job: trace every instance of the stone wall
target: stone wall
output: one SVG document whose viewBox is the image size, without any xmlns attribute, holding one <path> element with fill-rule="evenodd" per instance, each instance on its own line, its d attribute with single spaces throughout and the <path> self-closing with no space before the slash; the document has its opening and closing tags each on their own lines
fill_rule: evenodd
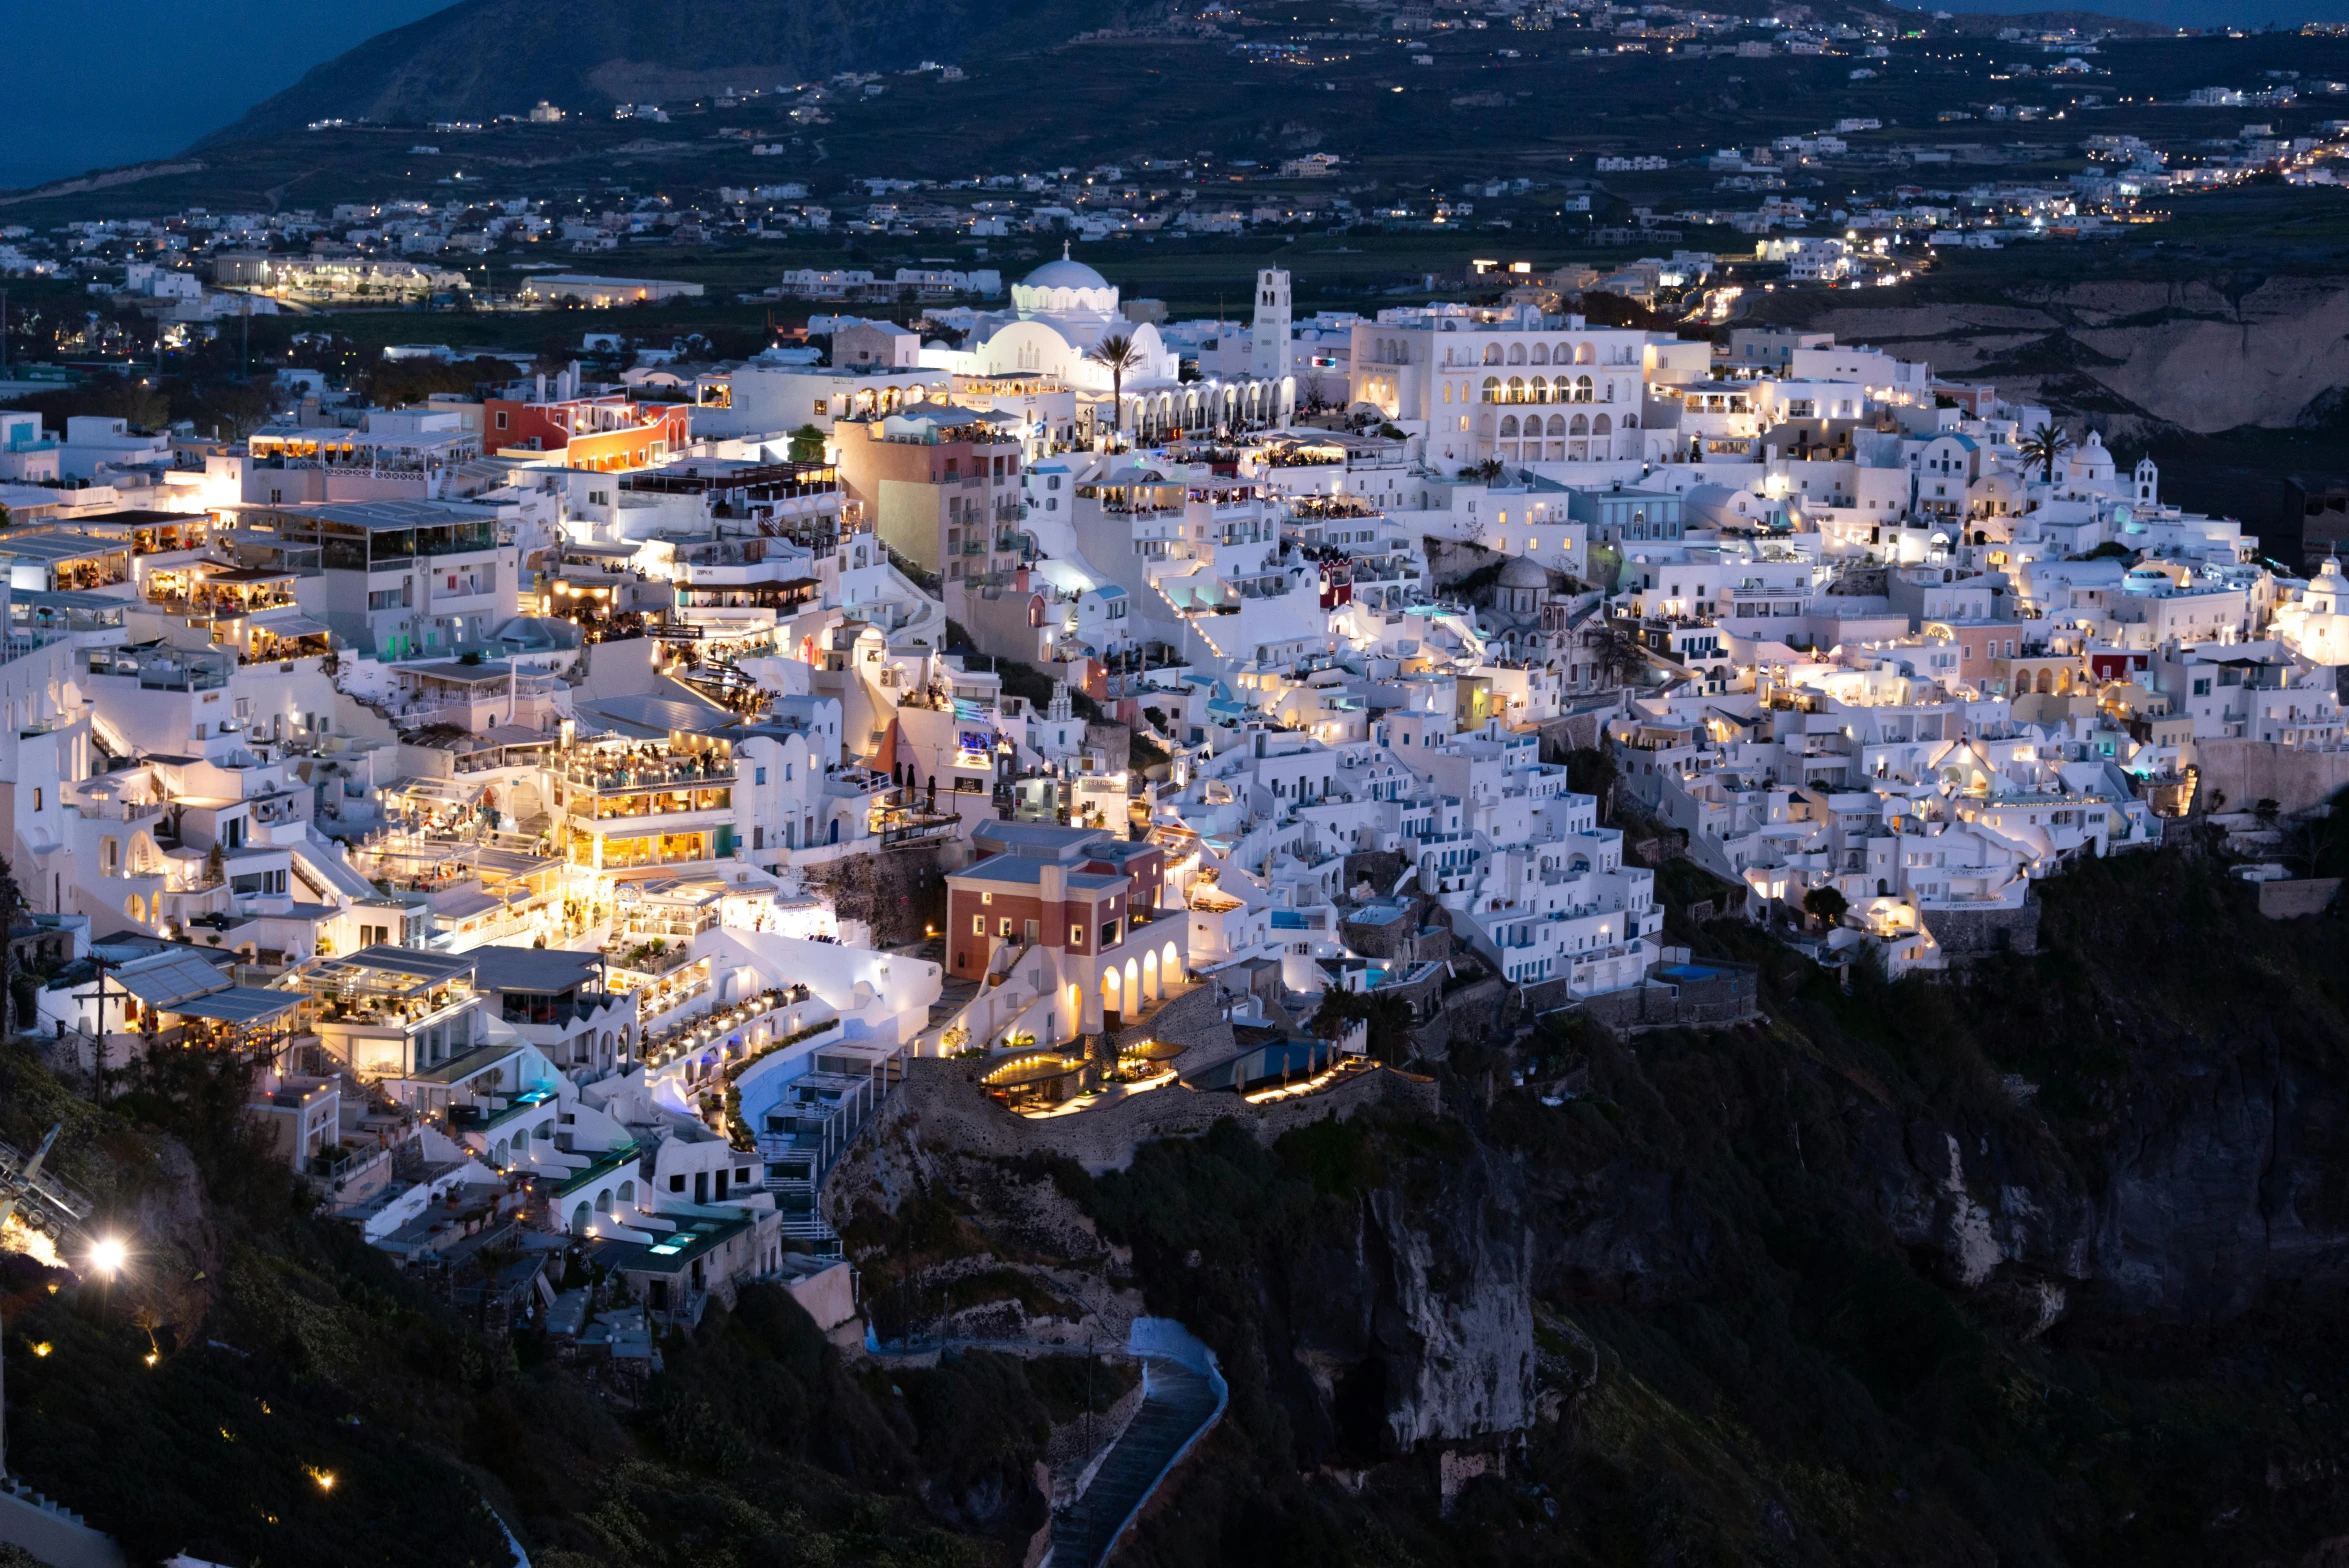
<svg viewBox="0 0 2349 1568">
<path fill-rule="evenodd" d="M 2258 907 L 2261 914 L 2270 919 L 2285 919 L 2322 914 L 2333 902 L 2340 890 L 2342 879 L 2326 878 L 2270 881 L 2258 884 Z"/>
<path fill-rule="evenodd" d="M 962 863 L 967 852 L 960 842 L 948 845 L 934 844 L 850 856 L 808 872 L 805 884 L 809 891 L 832 899 L 838 919 L 869 921 L 875 946 L 890 947 L 923 940 L 926 926 L 944 927 L 946 912 L 944 873 Z"/>
<path fill-rule="evenodd" d="M 1618 1033 L 1644 1028 L 1725 1026 L 1754 1017 L 1759 1014 L 1757 966 L 1707 960 L 1701 967 L 1710 972 L 1704 976 L 1673 981 L 1651 979 L 1643 984 L 1585 998 L 1578 1005 L 1580 1011 Z"/>
<path fill-rule="evenodd" d="M 2349 784 L 2349 752 L 2312 752 L 2287 749 L 2276 744 L 2245 740 L 2198 740 L 2194 746 L 2199 775 L 2196 805 L 2206 810 L 2250 810 L 2262 799 L 2272 799 L 2286 816 L 2326 801 Z"/>
<path fill-rule="evenodd" d="M 1342 1120 L 1369 1106 L 1394 1105 L 1432 1114 L 1440 1109 L 1440 1095 L 1433 1081 L 1385 1068 L 1356 1076 L 1323 1092 L 1257 1106 L 1229 1092 L 1198 1092 L 1175 1083 L 1049 1119 L 1018 1116 L 986 1097 L 977 1086 L 987 1061 L 923 1058 L 908 1061 L 906 1079 L 864 1137 L 892 1138 L 902 1130 L 917 1142 L 1000 1159 L 1042 1155 L 1072 1158 L 1092 1172 L 1127 1168 L 1139 1144 L 1160 1138 L 1201 1136 L 1220 1120 L 1232 1117 L 1266 1143 L 1290 1130 L 1334 1116 Z"/>
<path fill-rule="evenodd" d="M 1923 924 L 1950 963 L 1964 965 L 1995 953 L 2033 954 L 2038 951 L 2040 905 L 2035 897 L 2029 897 L 2018 909 L 1962 910 L 1926 908 L 1921 911 Z"/>
</svg>

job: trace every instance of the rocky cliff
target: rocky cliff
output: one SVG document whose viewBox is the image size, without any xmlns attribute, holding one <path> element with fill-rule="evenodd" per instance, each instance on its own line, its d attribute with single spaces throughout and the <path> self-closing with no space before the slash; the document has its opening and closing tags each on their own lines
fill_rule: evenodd
<svg viewBox="0 0 2349 1568">
<path fill-rule="evenodd" d="M 1994 381 L 2010 396 L 2041 399 L 2062 413 L 2092 416 L 2111 437 L 2133 439 L 2166 426 L 2203 435 L 2253 426 L 2286 427 L 2330 411 L 2338 389 L 2349 382 L 2349 277 L 2310 275 L 2226 279 L 2120 280 L 2025 284 L 1990 300 L 1929 300 L 1895 306 L 1810 297 L 1788 307 L 1793 315 L 1848 342 L 1865 343 L 1930 363 L 1938 374 L 1957 379 Z"/>
<path fill-rule="evenodd" d="M 1391 1112 L 1287 1134 L 1266 1150 L 1231 1127 L 1197 1143 L 1146 1148 L 1128 1172 L 1081 1184 L 1082 1203 L 1130 1259 L 1153 1309 L 1185 1314 L 1234 1367 L 1234 1426 L 1144 1560 L 1227 1561 L 1243 1506 L 1281 1521 L 1283 1548 L 1307 1552 L 1323 1524 L 1388 1531 L 1431 1561 L 1567 1541 L 1593 1561 L 2291 1561 L 2349 1525 L 2349 1501 L 2331 1464 L 2349 1372 L 2334 1345 L 2349 1265 L 2341 922 L 2261 922 L 2238 890 L 2175 855 L 2082 869 L 2049 891 L 2044 953 L 1992 964 L 1963 985 L 1858 981 L 1851 994 L 1730 927 L 1693 934 L 1766 964 L 1771 1018 L 1740 1030 L 1616 1039 L 1587 1027 L 1550 1027 L 1505 1050 L 1457 1050 L 1442 1125 Z M 1596 1382 L 1559 1376 L 1595 1346 Z"/>
</svg>

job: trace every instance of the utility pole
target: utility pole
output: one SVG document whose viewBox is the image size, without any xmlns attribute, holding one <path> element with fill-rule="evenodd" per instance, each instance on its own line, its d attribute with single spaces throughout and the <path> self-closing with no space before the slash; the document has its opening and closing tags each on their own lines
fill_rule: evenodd
<svg viewBox="0 0 2349 1568">
<path fill-rule="evenodd" d="M 94 1100 L 100 1104 L 104 1104 L 104 1084 L 106 1037 L 105 1019 L 107 958 L 93 953 L 92 959 L 97 975 L 97 990 L 93 993 L 83 993 L 77 996 L 77 1000 L 91 999 L 94 995 L 97 1005 L 97 1017 L 93 1048 Z"/>
</svg>

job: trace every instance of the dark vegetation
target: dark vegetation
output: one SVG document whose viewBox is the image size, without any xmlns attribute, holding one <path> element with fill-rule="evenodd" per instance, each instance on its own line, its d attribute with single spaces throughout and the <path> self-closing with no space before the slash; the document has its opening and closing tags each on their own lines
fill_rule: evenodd
<svg viewBox="0 0 2349 1568">
<path fill-rule="evenodd" d="M 1620 1040 L 1573 1018 L 1547 1020 L 1513 1050 L 1459 1044 L 1440 1066 L 1445 1117 L 1376 1112 L 1296 1130 L 1267 1148 L 1229 1122 L 1202 1138 L 1145 1146 L 1123 1173 L 1032 1161 L 1124 1248 L 1152 1310 L 1182 1319 L 1216 1349 L 1233 1388 L 1229 1414 L 1131 1548 L 1133 1564 L 2175 1564 L 2293 1562 L 2349 1526 L 2340 1256 L 2349 1249 L 2349 923 L 2260 921 L 2245 889 L 2175 851 L 2083 866 L 2044 886 L 2043 950 L 1946 983 L 1834 977 L 1735 923 L 1687 924 L 1705 878 L 1667 877 L 1676 939 L 1763 967 L 1767 1025 Z M 142 1238 L 138 1267 L 113 1291 L 59 1284 L 16 1257 L 5 1275 L 12 1463 L 153 1558 L 184 1549 L 228 1563 L 502 1563 L 495 1506 L 542 1565 L 1009 1562 L 1043 1518 L 1026 1479 L 1052 1425 L 1114 1401 L 1130 1374 L 1075 1359 L 1033 1364 L 973 1351 L 931 1370 L 849 1368 L 787 1295 L 762 1287 L 661 1346 L 665 1369 L 633 1408 L 532 1340 L 487 1341 L 339 1226 L 307 1216 L 289 1179 L 236 1132 L 241 1085 L 198 1061 L 128 1076 L 101 1112 L 16 1050 L 0 1054 L 0 1136 L 22 1145 L 62 1116 L 69 1175 Z M 1315 1384 L 1298 1352 L 1336 1340 L 1373 1205 L 1436 1247 L 1428 1289 L 1456 1303 L 1487 1287 L 1444 1248 L 1498 1201 L 1528 1248 L 1541 1383 L 1565 1408 L 1442 1516 L 1429 1460 L 1393 1452 L 1384 1415 L 1403 1389 L 1354 1364 Z M 2051 1265 L 2122 1186 L 2168 1180 L 2141 1149 L 2214 1113 L 2197 1083 L 2274 1075 L 2280 1147 L 2259 1223 L 2309 1247 L 2197 1254 L 2150 1234 L 2138 1261 L 2194 1276 L 2154 1300 L 2103 1262 L 2082 1279 Z M 997 1301 L 1068 1316 L 1074 1309 L 949 1190 L 929 1188 L 848 1228 L 878 1332 L 919 1336 L 945 1313 Z M 1986 1278 L 1892 1222 L 1893 1188 L 1951 1139 L 2000 1175 L 1973 1188 L 1999 1225 L 2038 1237 Z M 2182 1230 L 2205 1223 L 2195 1185 L 2158 1189 Z M 2255 1130 L 2212 1131 L 2217 1150 L 2259 1160 Z M 1413 1331 L 1373 1314 L 1388 1353 Z M 942 1288 L 926 1274 L 987 1252 Z M 1332 1482 L 1324 1466 L 1370 1474 L 1359 1490 Z"/>
<path fill-rule="evenodd" d="M 1086 1369 L 976 1355 L 881 1379 L 853 1377 L 798 1304 L 774 1286 L 748 1287 L 731 1314 L 714 1305 L 695 1335 L 664 1340 L 665 1369 L 638 1406 L 603 1396 L 608 1384 L 552 1360 L 535 1334 L 487 1340 L 343 1224 L 310 1217 L 288 1173 L 244 1139 L 238 1075 L 184 1058 L 133 1077 L 103 1111 L 66 1091 L 23 1049 L 0 1051 L 0 1137 L 26 1147 L 53 1118 L 67 1120 L 65 1173 L 99 1194 L 105 1221 L 138 1236 L 134 1268 L 111 1290 L 50 1273 L 18 1254 L 4 1254 L 11 1468 L 119 1536 L 136 1563 L 187 1552 L 222 1563 L 503 1565 L 510 1557 L 493 1505 L 543 1568 L 730 1563 L 986 1564 L 1014 1559 L 1043 1516 L 1027 1479 L 1052 1423 L 1086 1407 Z M 1099 1368 L 1095 1397 L 1115 1399 L 1118 1372 Z"/>
<path fill-rule="evenodd" d="M 2019 1194 L 2096 1201 L 2116 1179 L 2153 1101 L 2237 1051 L 2271 1054 L 2325 1085 L 2349 1083 L 2349 926 L 2332 919 L 2274 926 L 2249 914 L 2243 890 L 2177 854 L 2085 866 L 2046 887 L 2046 949 L 1950 986 L 1856 975 L 1853 989 L 1732 924 L 1696 933 L 1701 950 L 1763 963 L 1773 1023 L 1734 1031 L 1641 1035 L 1636 1050 L 1587 1025 L 1546 1025 L 1515 1055 L 1457 1048 L 1443 1072 L 1450 1123 L 1376 1116 L 1294 1132 L 1266 1150 L 1228 1124 L 1203 1140 L 1147 1146 L 1124 1174 L 1058 1177 L 1132 1257 L 1154 1309 L 1182 1317 L 1216 1348 L 1233 1385 L 1231 1418 L 1136 1553 L 1135 1563 L 1940 1563 L 2143 1564 L 2294 1561 L 2349 1523 L 2349 1497 L 2329 1457 L 2348 1434 L 2339 1271 L 2265 1280 L 2239 1304 L 2147 1311 L 2110 1284 L 2082 1286 L 2044 1332 L 2026 1279 L 1962 1285 L 1950 1258 L 1900 1240 L 1876 1206 L 1876 1123 L 1924 1144 L 1950 1131 L 1988 1150 Z M 1476 1147 L 1503 1153 L 1526 1174 L 1545 1368 L 1580 1335 L 1596 1346 L 1601 1376 L 1498 1477 L 1470 1482 L 1451 1524 L 1435 1522 L 1428 1469 L 1393 1457 L 1358 1494 L 1300 1476 L 1316 1464 L 1377 1462 L 1344 1410 L 1302 1388 L 1279 1354 L 1327 1286 L 1310 1260 L 1357 1229 L 1365 1196 L 1385 1190 L 1436 1228 L 1465 1222 L 1450 1196 Z M 2344 1151 L 2337 1134 L 2300 1149 L 2327 1172 L 2296 1221 L 2341 1234 Z M 1511 1066 L 1584 1086 L 1559 1107 L 1504 1087 Z M 1629 1227 L 1637 1241 L 1616 1254 L 1600 1243 Z"/>
</svg>

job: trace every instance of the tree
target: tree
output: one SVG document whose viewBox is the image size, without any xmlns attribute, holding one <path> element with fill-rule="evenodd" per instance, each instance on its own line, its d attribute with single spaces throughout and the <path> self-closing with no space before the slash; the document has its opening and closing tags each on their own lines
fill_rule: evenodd
<svg viewBox="0 0 2349 1568">
<path fill-rule="evenodd" d="M 1111 428 L 1114 433 L 1122 424 L 1122 385 L 1125 374 L 1141 369 L 1146 362 L 1146 356 L 1132 338 L 1123 334 L 1112 334 L 1102 339 L 1084 355 L 1086 360 L 1102 365 L 1111 374 L 1113 395 Z"/>
<path fill-rule="evenodd" d="M 0 1025 L 8 1036 L 16 1035 L 20 1025 L 15 987 L 16 974 L 14 949 L 8 938 L 13 931 L 19 914 L 27 909 L 26 901 L 9 862 L 0 858 L 0 997 Z"/>
<path fill-rule="evenodd" d="M 1809 890 L 1803 897 L 1803 907 L 1809 915 L 1824 925 L 1832 926 L 1841 920 L 1849 908 L 1848 901 L 1842 893 L 1832 886 L 1823 885 Z"/>
<path fill-rule="evenodd" d="M 1635 637 L 1620 623 L 1606 619 L 1593 627 L 1585 636 L 1585 647 L 1608 674 L 1619 682 L 1644 664 L 1644 654 Z"/>
<path fill-rule="evenodd" d="M 792 462 L 815 462 L 823 460 L 825 445 L 825 435 L 819 428 L 810 423 L 791 431 L 788 438 L 788 456 Z"/>
<path fill-rule="evenodd" d="M 2046 482 L 2053 484 L 2055 465 L 2074 443 L 2068 433 L 2059 426 L 2047 422 L 2020 441 L 2018 448 L 2026 463 L 2042 465 Z"/>
</svg>

